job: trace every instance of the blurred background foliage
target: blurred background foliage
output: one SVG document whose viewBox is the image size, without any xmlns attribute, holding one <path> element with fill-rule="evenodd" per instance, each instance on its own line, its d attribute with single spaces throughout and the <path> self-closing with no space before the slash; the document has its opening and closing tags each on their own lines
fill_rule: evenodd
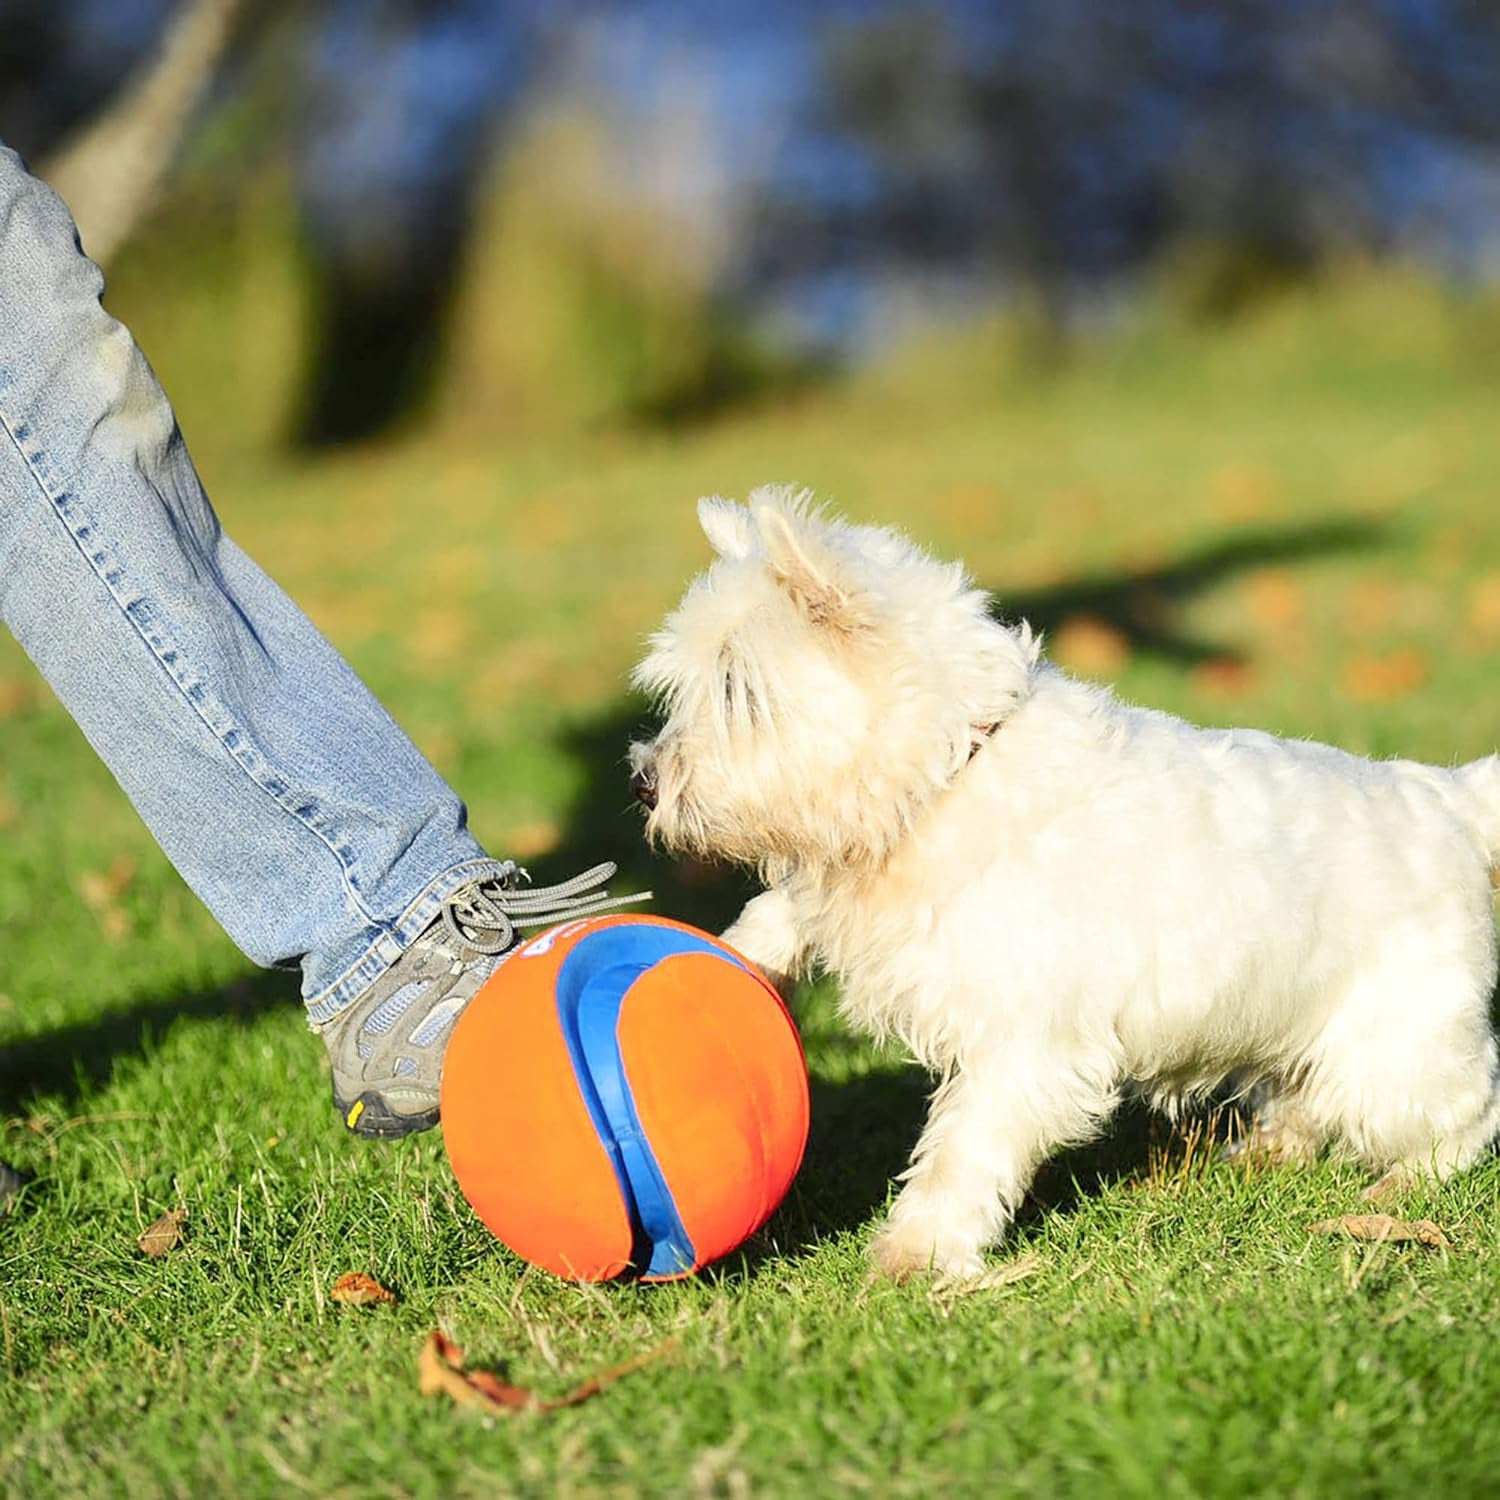
<svg viewBox="0 0 1500 1500">
<path fill-rule="evenodd" d="M 158 365 L 194 371 L 193 389 L 173 392 L 211 441 L 320 447 L 360 441 L 420 420 L 449 433 L 675 425 L 796 389 L 946 330 L 989 329 L 987 378 L 1036 378 L 1083 348 L 1152 328 L 1217 327 L 1309 290 L 1385 299 L 1372 268 L 1392 265 L 1432 286 L 1446 330 L 1479 357 L 1500 328 L 1492 288 L 1500 272 L 1500 11 L 1487 0 L 1042 0 L 727 0 L 694 7 L 654 0 L 548 5 L 529 0 L 0 0 L 0 136 L 64 188 L 89 248 L 109 263 L 113 305 L 137 327 Z"/>
</svg>

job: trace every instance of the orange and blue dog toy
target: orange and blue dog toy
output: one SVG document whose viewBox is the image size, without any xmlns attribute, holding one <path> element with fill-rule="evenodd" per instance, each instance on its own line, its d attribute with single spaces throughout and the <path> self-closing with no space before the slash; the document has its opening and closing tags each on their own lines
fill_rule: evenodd
<svg viewBox="0 0 1500 1500">
<path fill-rule="evenodd" d="M 562 1276 L 591 1281 L 630 1275 L 655 1282 L 685 1276 L 730 1252 L 764 1224 L 786 1194 L 802 1160 L 809 1120 L 807 1074 L 796 1027 L 777 993 L 745 959 L 707 933 L 667 919 L 615 914 L 566 924 L 528 942 L 502 963 L 461 1016 L 447 1047 L 441 1091 L 442 1124 L 451 1166 L 465 1196 L 491 1231 L 519 1255 Z"/>
</svg>

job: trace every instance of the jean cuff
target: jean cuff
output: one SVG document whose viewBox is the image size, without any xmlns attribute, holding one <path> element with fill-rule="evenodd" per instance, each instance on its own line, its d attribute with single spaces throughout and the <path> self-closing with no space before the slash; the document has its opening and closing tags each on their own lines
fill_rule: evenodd
<svg viewBox="0 0 1500 1500">
<path fill-rule="evenodd" d="M 477 881 L 512 876 L 518 867 L 512 862 L 486 858 L 462 863 L 437 876 L 394 922 L 383 929 L 370 929 L 363 955 L 330 986 L 304 1002 L 310 1024 L 316 1027 L 333 1020 L 384 974 L 429 926 L 447 900 L 461 888 Z"/>
</svg>

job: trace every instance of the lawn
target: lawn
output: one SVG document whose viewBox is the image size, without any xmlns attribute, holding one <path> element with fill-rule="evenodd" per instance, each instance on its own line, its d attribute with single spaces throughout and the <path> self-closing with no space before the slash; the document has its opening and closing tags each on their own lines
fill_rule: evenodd
<svg viewBox="0 0 1500 1500">
<path fill-rule="evenodd" d="M 1493 1161 L 1405 1208 L 1444 1227 L 1451 1252 L 1310 1235 L 1308 1223 L 1358 1209 L 1362 1174 L 1346 1163 L 1255 1171 L 1215 1156 L 1201 1135 L 1125 1119 L 1108 1142 L 1053 1164 L 996 1263 L 1016 1273 L 968 1296 L 870 1281 L 863 1246 L 921 1120 L 925 1080 L 840 1028 L 826 981 L 797 999 L 813 1080 L 813 1132 L 805 1169 L 783 1209 L 745 1252 L 695 1280 L 664 1287 L 576 1287 L 528 1270 L 496 1245 L 456 1193 L 438 1134 L 381 1147 L 346 1138 L 330 1106 L 322 1046 L 305 1031 L 291 977 L 255 973 L 180 883 L 75 730 L 8 640 L 0 644 L 0 1157 L 36 1175 L 0 1228 L 0 1494 L 883 1494 L 1492 1494 L 1500 1467 L 1500 1167 Z M 915 352 L 895 366 L 683 429 L 568 433 L 426 429 L 352 455 L 300 460 L 237 438 L 233 358 L 208 379 L 152 338 L 153 308 L 127 309 L 168 382 L 227 528 L 302 602 L 466 797 L 480 838 L 553 877 L 606 854 L 657 891 L 657 910 L 713 925 L 744 891 L 734 877 L 655 862 L 642 848 L 622 769 L 626 740 L 646 718 L 624 681 L 643 639 L 705 556 L 690 501 L 774 478 L 803 481 L 857 517 L 901 524 L 940 553 L 962 555 L 1005 612 L 1032 616 L 1066 663 L 1174 712 L 1447 762 L 1500 745 L 1500 433 L 1493 311 L 1455 306 L 1403 281 L 1281 303 L 1214 334 L 1143 332 L 1033 374 L 982 333 Z M 487 1418 L 417 1393 L 417 1351 L 441 1326 L 479 1362 L 547 1395 L 671 1338 L 674 1350 L 581 1407 Z M 400 1296 L 389 1307 L 340 1307 L 329 1290 L 346 1271 L 369 1272 Z M 187 1210 L 184 1243 L 156 1260 L 136 1249 L 141 1230 L 174 1206 Z"/>
</svg>

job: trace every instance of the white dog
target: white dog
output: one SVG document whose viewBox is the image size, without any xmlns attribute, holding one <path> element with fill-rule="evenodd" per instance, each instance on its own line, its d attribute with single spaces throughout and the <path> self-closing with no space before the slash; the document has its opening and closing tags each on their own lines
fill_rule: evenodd
<svg viewBox="0 0 1500 1500">
<path fill-rule="evenodd" d="M 636 680 L 661 699 L 667 719 L 654 742 L 632 747 L 635 789 L 650 808 L 649 832 L 670 847 L 756 866 L 768 890 L 750 902 L 725 939 L 779 980 L 816 960 L 840 979 L 844 1015 L 876 1035 L 896 1034 L 942 1079 L 874 1256 L 887 1273 L 975 1274 L 1049 1152 L 1097 1134 L 1129 1084 L 1169 1112 L 1232 1080 L 1264 1101 L 1255 1144 L 1297 1158 L 1339 1139 L 1398 1188 L 1422 1172 L 1442 1177 L 1474 1161 L 1500 1130 L 1500 1071 L 1487 1013 L 1497 968 L 1489 873 L 1500 858 L 1500 759 L 1447 770 L 1405 761 L 1371 762 L 1329 747 L 1246 730 L 1213 731 L 1126 704 L 1045 664 L 1029 627 L 1005 628 L 959 567 L 936 562 L 898 534 L 822 518 L 788 490 L 760 489 L 746 508 L 715 498 L 699 503 L 699 521 L 718 555 L 656 636 Z"/>
</svg>

